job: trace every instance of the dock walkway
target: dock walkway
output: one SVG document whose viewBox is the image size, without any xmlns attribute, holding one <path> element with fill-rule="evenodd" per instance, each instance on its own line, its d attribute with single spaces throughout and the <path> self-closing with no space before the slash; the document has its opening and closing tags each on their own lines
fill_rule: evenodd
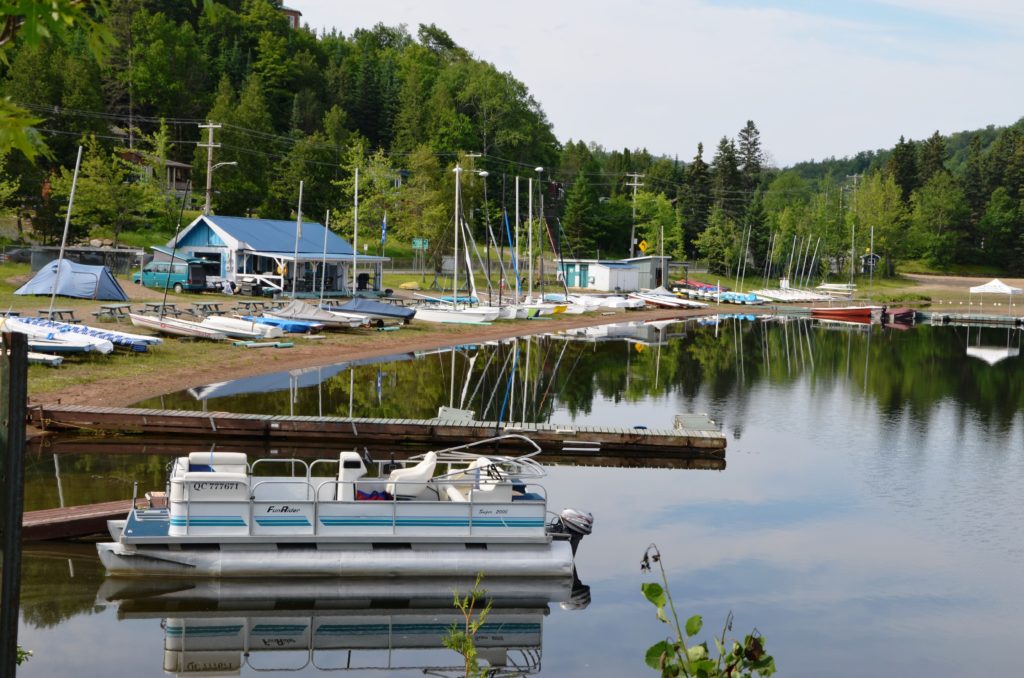
<svg viewBox="0 0 1024 678">
<path fill-rule="evenodd" d="M 210 443 L 225 441 L 301 442 L 312 441 L 324 446 L 362 444 L 454 446 L 505 434 L 518 433 L 530 437 L 544 450 L 553 453 L 571 453 L 576 456 L 613 454 L 639 457 L 670 454 L 682 458 L 725 459 L 726 438 L 719 430 L 701 430 L 685 427 L 696 424 L 691 420 L 677 421 L 675 429 L 632 428 L 541 424 L 513 425 L 452 419 L 404 419 L 292 416 L 127 408 L 106 408 L 66 405 L 45 405 L 30 409 L 30 422 L 43 431 L 111 432 L 168 436 L 200 437 Z"/>
<path fill-rule="evenodd" d="M 22 523 L 22 540 L 27 541 L 37 541 L 69 538 L 107 532 L 106 521 L 113 519 L 123 519 L 127 514 L 131 506 L 131 499 L 88 505 L 38 510 L 24 513 Z"/>
</svg>

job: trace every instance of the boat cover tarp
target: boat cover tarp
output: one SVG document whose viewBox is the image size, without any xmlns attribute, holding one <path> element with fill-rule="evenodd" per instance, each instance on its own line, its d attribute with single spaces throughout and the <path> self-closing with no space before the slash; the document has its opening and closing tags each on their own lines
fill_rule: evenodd
<svg viewBox="0 0 1024 678">
<path fill-rule="evenodd" d="M 362 298 L 355 298 L 343 304 L 330 306 L 328 310 L 374 316 L 394 318 L 398 320 L 408 320 L 413 318 L 416 312 L 414 308 Z"/>
<path fill-rule="evenodd" d="M 53 291 L 54 279 L 57 279 L 56 295 L 69 297 L 126 302 L 129 298 L 106 266 L 95 266 L 80 264 L 66 259 L 62 261 L 54 260 L 43 266 L 31 280 L 13 293 L 17 295 L 50 295 Z"/>
<path fill-rule="evenodd" d="M 266 314 L 270 316 L 323 324 L 329 326 L 334 326 L 342 324 L 337 316 L 333 315 L 329 312 L 299 300 L 293 300 L 284 306 L 278 309 L 266 311 Z"/>
<path fill-rule="evenodd" d="M 970 294 L 999 294 L 1016 295 L 1024 292 L 1021 288 L 1009 286 L 998 279 L 994 279 L 989 282 L 982 285 L 970 287 Z"/>
</svg>

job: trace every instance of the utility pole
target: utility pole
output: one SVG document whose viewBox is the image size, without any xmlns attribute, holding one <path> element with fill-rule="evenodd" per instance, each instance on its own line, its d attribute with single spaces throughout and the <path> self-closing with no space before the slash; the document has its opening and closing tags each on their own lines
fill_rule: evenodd
<svg viewBox="0 0 1024 678">
<path fill-rule="evenodd" d="M 856 212 L 854 212 L 853 220 L 851 218 L 851 262 L 850 285 L 853 286 L 854 282 L 856 257 L 855 240 Z M 850 201 L 855 204 L 859 180 L 861 176 L 859 173 L 852 175 L 847 175 L 847 179 L 852 178 L 854 182 L 853 193 L 853 199 Z"/>
<path fill-rule="evenodd" d="M 213 161 L 213 149 L 221 145 L 214 143 L 214 129 L 218 129 L 223 126 L 219 123 L 208 122 L 207 124 L 198 124 L 199 129 L 207 129 L 208 133 L 208 140 L 206 144 L 197 144 L 202 148 L 207 148 L 208 153 L 207 164 L 205 201 L 203 215 L 209 215 L 211 210 Z"/>
<path fill-rule="evenodd" d="M 632 173 L 627 173 L 626 176 L 632 179 L 632 183 L 625 184 L 633 188 L 632 226 L 629 248 L 629 258 L 635 257 L 635 251 L 636 239 L 635 234 L 636 200 L 637 188 L 644 185 L 639 180 L 643 178 L 644 174 Z"/>
</svg>

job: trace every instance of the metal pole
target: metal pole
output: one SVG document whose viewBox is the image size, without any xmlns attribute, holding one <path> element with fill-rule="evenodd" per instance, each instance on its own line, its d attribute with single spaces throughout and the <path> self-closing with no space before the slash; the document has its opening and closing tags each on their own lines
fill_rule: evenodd
<svg viewBox="0 0 1024 678">
<path fill-rule="evenodd" d="M 460 182 L 462 169 L 459 165 L 455 165 L 454 171 L 456 176 L 455 189 L 454 216 L 454 225 L 453 272 L 453 294 L 452 309 L 457 311 L 458 291 L 458 270 L 459 264 L 458 259 L 459 227 L 460 194 L 461 186 Z"/>
<path fill-rule="evenodd" d="M 298 271 L 298 255 L 299 241 L 301 238 L 302 212 L 302 208 L 303 188 L 304 182 L 300 179 L 297 213 L 297 218 L 295 236 L 295 241 L 292 272 L 292 298 L 294 299 L 296 295 Z"/>
<path fill-rule="evenodd" d="M 355 167 L 354 212 L 354 219 L 352 252 L 352 281 L 351 292 L 354 299 L 356 294 L 356 276 L 357 254 L 358 212 L 359 190 L 359 168 Z"/>
<path fill-rule="evenodd" d="M 320 304 L 322 307 L 324 295 L 326 272 L 326 263 L 327 243 L 330 219 L 330 211 L 329 208 L 326 212 L 323 243 L 322 262 L 320 297 Z"/>
<path fill-rule="evenodd" d="M 3 348 L 0 352 L 0 400 L 6 404 L 0 415 L 4 418 L 0 425 L 0 521 L 0 547 L 2 551 L 2 574 L 0 578 L 0 630 L 0 676 L 15 676 L 17 657 L 18 620 L 20 607 L 22 511 L 23 513 L 25 426 L 27 391 L 27 335 L 12 332 L 3 334 Z"/>
<path fill-rule="evenodd" d="M 529 226 L 528 233 L 528 293 L 528 302 L 533 303 L 532 293 L 533 289 L 533 211 L 532 177 L 528 177 L 528 222 Z"/>
<path fill-rule="evenodd" d="M 520 243 L 519 239 L 520 223 L 520 189 L 519 182 L 520 176 L 515 176 L 515 235 L 514 250 L 516 278 L 516 304 L 521 303 L 521 283 L 519 271 L 520 259 Z"/>
<path fill-rule="evenodd" d="M 49 308 L 51 319 L 60 275 L 61 265 L 63 260 L 69 228 L 70 221 L 74 198 L 83 150 L 83 146 L 79 146 L 69 201 L 58 259 L 57 273 L 54 278 L 51 290 L 51 296 Z"/>
</svg>

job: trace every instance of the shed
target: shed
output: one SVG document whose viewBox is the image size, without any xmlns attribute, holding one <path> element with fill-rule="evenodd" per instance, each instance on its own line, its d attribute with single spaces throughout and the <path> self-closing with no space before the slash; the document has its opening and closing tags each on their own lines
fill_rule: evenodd
<svg viewBox="0 0 1024 678">
<path fill-rule="evenodd" d="M 638 283 L 640 288 L 651 289 L 663 286 L 667 279 L 668 266 L 672 257 L 657 255 L 652 255 L 626 259 L 622 262 L 631 264 L 637 267 L 639 276 Z"/>
<path fill-rule="evenodd" d="M 638 267 L 626 262 L 591 259 L 564 259 L 558 261 L 559 269 L 568 287 L 608 292 L 617 291 L 626 292 L 640 290 Z"/>
<path fill-rule="evenodd" d="M 326 293 L 352 293 L 352 265 L 356 266 L 356 291 L 379 291 L 385 257 L 355 254 L 351 244 L 317 222 L 304 221 L 299 229 L 295 221 L 262 219 L 213 215 L 204 215 L 197 218 L 166 246 L 168 251 L 157 249 L 158 256 L 167 260 L 172 249 L 176 258 L 201 258 L 219 265 L 219 276 L 238 285 L 245 283 L 290 293 L 293 283 L 297 292 L 318 292 L 322 283 Z"/>
<path fill-rule="evenodd" d="M 68 297 L 116 301 L 128 301 L 128 297 L 106 266 L 93 266 L 81 264 L 66 259 L 52 261 L 41 268 L 31 280 L 13 293 L 17 295 L 52 295 L 56 282 L 56 294 Z"/>
</svg>

